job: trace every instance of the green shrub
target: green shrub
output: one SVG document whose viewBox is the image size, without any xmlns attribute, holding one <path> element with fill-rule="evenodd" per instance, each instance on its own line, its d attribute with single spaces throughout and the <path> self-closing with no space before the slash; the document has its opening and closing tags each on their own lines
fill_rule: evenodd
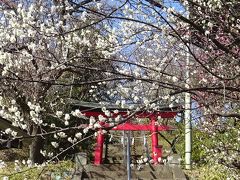
<svg viewBox="0 0 240 180">
<path fill-rule="evenodd" d="M 202 180 L 234 180 L 239 178 L 238 175 L 240 172 L 238 172 L 232 169 L 229 169 L 222 165 L 216 164 L 212 164 L 214 165 L 207 165 L 199 168 L 199 179 Z"/>
<path fill-rule="evenodd" d="M 28 167 L 25 165 L 21 164 L 20 163 L 16 169 L 16 165 L 13 163 L 9 163 L 8 162 L 7 167 L 0 169 L 0 179 L 2 179 L 4 177 L 9 177 L 9 179 L 14 180 L 34 179 L 47 179 L 47 176 L 49 176 L 55 179 L 57 179 L 59 177 L 64 177 L 64 179 L 71 179 L 71 173 L 72 173 L 74 169 L 74 165 L 73 162 L 69 161 L 62 161 L 55 164 L 49 164 L 45 166 L 40 166 Z"/>
</svg>

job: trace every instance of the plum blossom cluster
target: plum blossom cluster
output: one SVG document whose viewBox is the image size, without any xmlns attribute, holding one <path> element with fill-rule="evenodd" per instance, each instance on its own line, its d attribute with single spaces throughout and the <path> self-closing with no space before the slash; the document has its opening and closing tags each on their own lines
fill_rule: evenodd
<svg viewBox="0 0 240 180">
<path fill-rule="evenodd" d="M 0 115 L 3 119 L 4 118 L 8 120 L 11 120 L 13 126 L 23 128 L 21 129 L 26 129 L 27 127 L 26 122 L 24 122 L 24 119 L 20 110 L 19 107 L 14 99 L 12 100 L 10 100 L 1 96 L 0 97 Z M 14 131 L 9 128 L 8 127 L 5 131 L 6 134 L 12 134 L 10 135 L 15 136 L 17 135 L 15 131 Z"/>
</svg>

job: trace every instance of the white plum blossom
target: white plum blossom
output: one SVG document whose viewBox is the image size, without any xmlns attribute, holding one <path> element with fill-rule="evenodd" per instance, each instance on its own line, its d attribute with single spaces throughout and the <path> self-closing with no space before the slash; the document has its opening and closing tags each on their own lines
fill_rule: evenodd
<svg viewBox="0 0 240 180">
<path fill-rule="evenodd" d="M 56 139 L 60 138 L 59 137 L 59 136 L 56 135 L 58 134 L 54 133 L 53 137 Z"/>
<path fill-rule="evenodd" d="M 9 177 L 8 176 L 4 176 L 2 180 L 9 180 Z"/>
<path fill-rule="evenodd" d="M 170 96 L 168 95 L 166 95 L 161 98 L 164 100 L 166 100 L 170 98 Z"/>
<path fill-rule="evenodd" d="M 33 163 L 29 158 L 26 163 L 27 163 L 28 167 L 32 167 Z"/>
<path fill-rule="evenodd" d="M 106 120 L 106 119 L 103 115 L 99 115 L 98 118 L 100 122 L 105 122 Z"/>
<path fill-rule="evenodd" d="M 50 126 L 51 128 L 55 128 L 57 126 L 53 123 L 51 123 Z"/>
<path fill-rule="evenodd" d="M 51 156 L 52 158 L 54 154 L 53 153 L 53 152 L 50 152 L 46 155 L 51 158 Z"/>
<path fill-rule="evenodd" d="M 13 113 L 17 112 L 18 108 L 16 106 L 12 106 L 8 109 L 10 113 L 11 112 Z"/>
<path fill-rule="evenodd" d="M 98 10 L 101 10 L 101 8 L 103 4 L 101 2 L 97 2 L 99 3 L 96 3 L 96 6 Z"/>
<path fill-rule="evenodd" d="M 111 115 L 111 112 L 109 110 L 106 110 L 105 112 L 104 110 L 104 114 L 108 117 L 112 116 Z"/>
<path fill-rule="evenodd" d="M 118 99 L 115 104 L 118 105 L 122 104 L 121 103 L 120 99 L 119 101 Z"/>
<path fill-rule="evenodd" d="M 9 128 L 5 129 L 5 131 L 6 134 L 11 134 L 12 132 L 13 131 Z"/>
<path fill-rule="evenodd" d="M 119 109 L 118 111 L 117 109 L 113 111 L 115 113 L 113 114 L 118 114 L 119 113 Z"/>
<path fill-rule="evenodd" d="M 40 150 L 40 153 L 45 157 L 47 153 L 46 154 L 46 150 Z"/>
<path fill-rule="evenodd" d="M 179 79 L 175 76 L 172 77 L 173 82 L 177 82 L 178 80 Z"/>
<path fill-rule="evenodd" d="M 64 121 L 65 126 L 68 126 L 69 125 L 69 121 L 65 120 L 67 121 Z"/>
<path fill-rule="evenodd" d="M 79 132 L 75 134 L 75 136 L 77 139 L 81 139 L 82 137 L 82 133 Z"/>
<path fill-rule="evenodd" d="M 64 120 L 68 121 L 69 119 L 70 121 L 70 115 L 69 114 L 65 114 Z"/>
<path fill-rule="evenodd" d="M 63 113 L 62 111 L 57 111 L 56 114 L 57 117 L 60 118 L 62 117 Z"/>
<path fill-rule="evenodd" d="M 126 104 L 126 100 L 122 100 L 121 103 L 121 108 L 124 108 Z"/>
<path fill-rule="evenodd" d="M 39 113 L 43 110 L 42 109 L 39 105 L 36 105 L 34 110 L 35 110 L 36 113 Z"/>
<path fill-rule="evenodd" d="M 58 148 L 59 146 L 60 145 L 56 142 L 51 142 L 51 144 L 54 148 Z"/>
<path fill-rule="evenodd" d="M 0 161 L 0 169 L 5 168 L 7 166 L 5 162 L 1 160 Z"/>
<path fill-rule="evenodd" d="M 150 103 L 148 99 L 144 99 L 144 103 L 147 107 Z"/>
<path fill-rule="evenodd" d="M 121 119 L 122 118 L 121 115 L 118 115 L 114 120 L 116 121 L 114 122 L 119 122 Z"/>
<path fill-rule="evenodd" d="M 23 129 L 27 129 L 27 125 L 25 124 L 21 124 L 21 128 Z"/>
<path fill-rule="evenodd" d="M 67 140 L 73 144 L 76 142 L 77 142 L 77 140 L 74 136 L 74 138 L 69 137 Z"/>
<path fill-rule="evenodd" d="M 11 104 L 14 105 L 16 104 L 16 100 L 12 99 L 14 100 L 11 100 Z"/>
<path fill-rule="evenodd" d="M 83 131 L 84 134 L 88 133 L 89 129 L 88 127 L 86 128 L 84 128 Z"/>
<path fill-rule="evenodd" d="M 76 111 L 72 111 L 72 115 L 76 117 L 80 117 L 78 118 L 84 117 L 84 114 L 81 113 L 79 109 L 74 110 Z"/>
<path fill-rule="evenodd" d="M 139 100 L 139 97 L 138 96 L 134 96 L 134 101 L 136 104 Z"/>
<path fill-rule="evenodd" d="M 96 122 L 96 120 L 92 115 L 89 120 L 89 124 L 92 125 Z"/>
<path fill-rule="evenodd" d="M 12 131 L 11 134 L 14 138 L 15 137 L 17 136 L 17 132 L 16 131 Z"/>
<path fill-rule="evenodd" d="M 94 129 L 97 129 L 102 127 L 101 124 L 97 123 L 96 122 L 93 126 Z"/>
<path fill-rule="evenodd" d="M 67 136 L 68 135 L 64 132 L 60 132 L 56 134 L 61 138 L 66 138 Z"/>
</svg>

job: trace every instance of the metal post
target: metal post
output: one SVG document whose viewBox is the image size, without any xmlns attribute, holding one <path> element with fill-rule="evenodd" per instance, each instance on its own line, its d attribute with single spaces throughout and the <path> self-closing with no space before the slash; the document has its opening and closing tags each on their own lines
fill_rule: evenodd
<svg viewBox="0 0 240 180">
<path fill-rule="evenodd" d="M 145 153 L 146 151 L 146 155 L 148 159 L 148 162 L 150 160 L 149 149 L 148 148 L 148 144 L 145 132 L 143 130 L 142 133 L 144 133 L 143 139 L 144 149 Z"/>
<path fill-rule="evenodd" d="M 131 138 L 130 135 L 130 131 L 128 131 L 127 136 L 127 172 L 128 180 L 131 180 L 131 165 L 130 167 L 131 162 L 131 158 L 130 145 Z"/>
<path fill-rule="evenodd" d="M 185 120 L 185 168 L 187 169 L 191 169 L 191 159 L 192 141 L 192 133 L 191 116 L 191 97 L 190 93 L 186 92 L 185 95 L 185 112 L 184 116 Z M 189 69 L 190 61 L 190 57 L 189 52 L 187 52 L 186 63 L 186 81 L 185 88 L 188 89 L 189 89 L 189 85 L 190 81 L 189 80 L 190 76 Z"/>
</svg>

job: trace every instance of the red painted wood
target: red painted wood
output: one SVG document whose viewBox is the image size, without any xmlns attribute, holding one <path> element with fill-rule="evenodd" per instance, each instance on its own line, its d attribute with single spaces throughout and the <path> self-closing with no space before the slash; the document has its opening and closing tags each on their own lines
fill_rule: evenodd
<svg viewBox="0 0 240 180">
<path fill-rule="evenodd" d="M 96 165 L 100 165 L 102 163 L 103 147 L 104 140 L 104 136 L 101 131 L 99 131 L 97 137 L 97 144 L 95 148 L 94 164 Z"/>
<path fill-rule="evenodd" d="M 157 135 L 158 128 L 156 124 L 157 120 L 156 122 L 156 117 L 154 116 L 152 116 L 150 117 L 151 121 L 151 131 L 152 135 L 151 133 L 152 147 L 152 158 L 154 162 L 154 163 L 158 163 L 158 158 L 161 157 L 162 154 L 161 153 L 160 148 L 159 150 L 158 139 L 158 133 Z"/>
<path fill-rule="evenodd" d="M 121 124 L 116 126 L 111 129 L 112 130 L 121 131 L 121 130 L 138 131 L 151 131 L 152 129 L 152 125 L 146 124 L 145 125 L 141 124 L 125 123 L 123 124 Z M 170 131 L 175 129 L 174 127 L 163 125 L 157 125 L 156 128 L 157 126 L 157 131 Z M 110 127 L 110 124 L 106 123 L 104 124 L 102 124 L 102 128 L 105 128 Z M 82 124 L 78 127 L 81 128 L 85 128 L 89 126 L 88 124 Z"/>
<path fill-rule="evenodd" d="M 122 124 L 117 126 L 111 129 L 114 130 L 122 130 L 137 131 L 151 131 L 152 129 L 152 125 L 144 125 L 140 124 L 124 123 L 126 124 Z M 165 131 L 172 130 L 173 128 L 169 126 L 162 125 L 158 125 L 157 127 L 156 125 L 156 131 Z"/>
</svg>

